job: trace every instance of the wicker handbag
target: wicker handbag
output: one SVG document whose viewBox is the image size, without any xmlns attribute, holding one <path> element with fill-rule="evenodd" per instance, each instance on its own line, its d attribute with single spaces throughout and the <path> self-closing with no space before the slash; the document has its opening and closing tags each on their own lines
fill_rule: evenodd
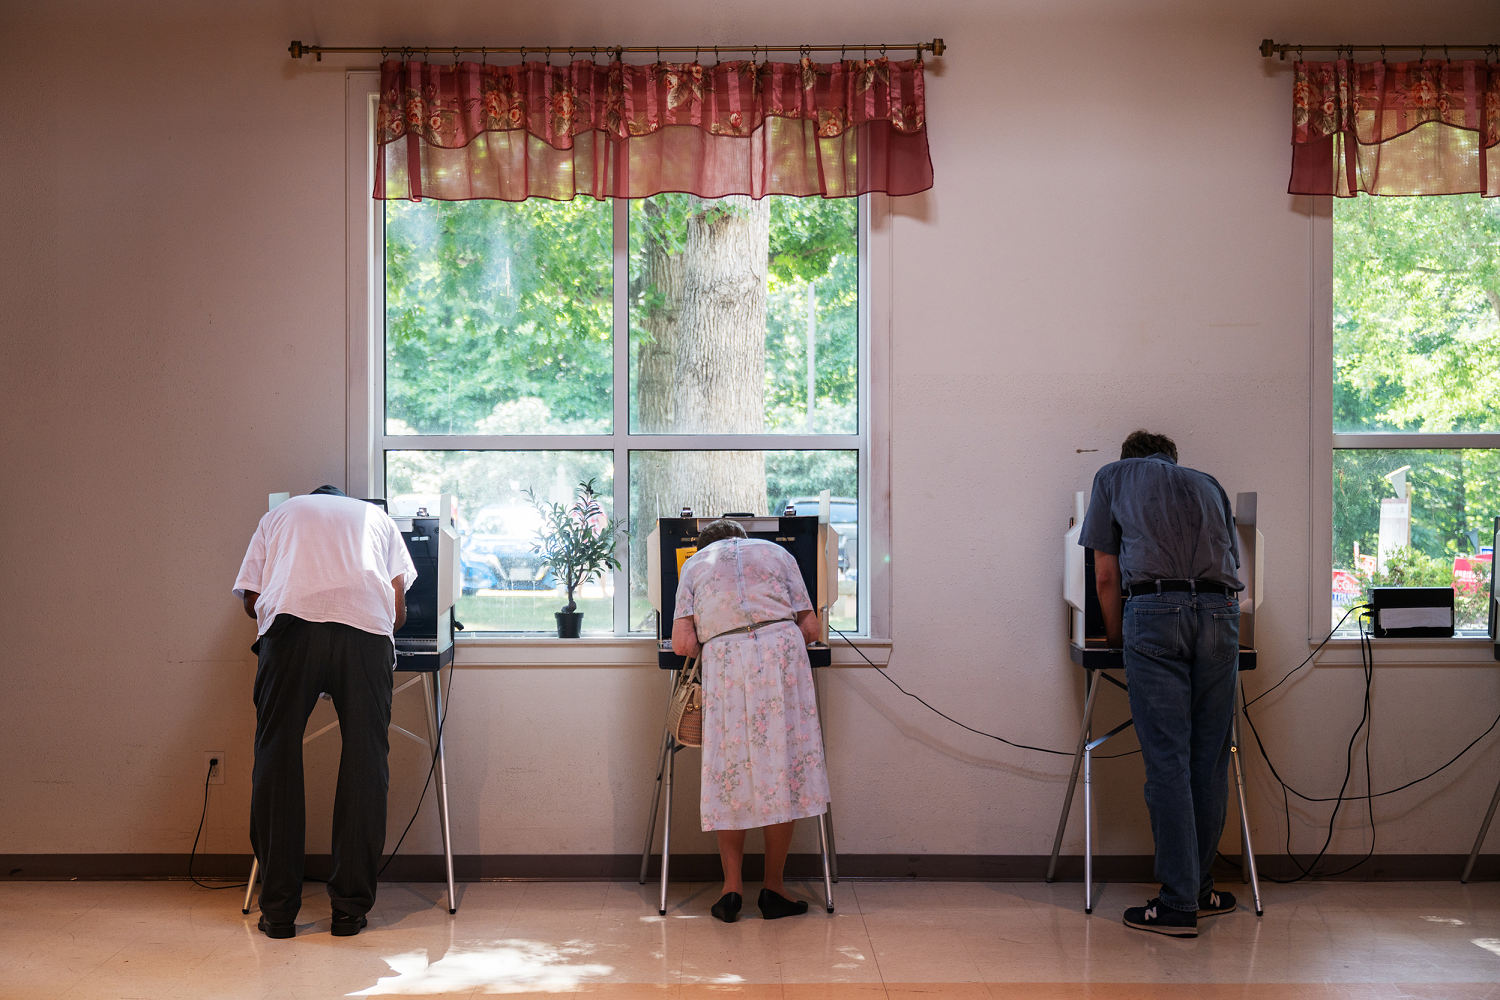
<svg viewBox="0 0 1500 1000">
<path fill-rule="evenodd" d="M 683 746 L 698 747 L 702 745 L 703 729 L 702 688 L 698 659 L 687 658 L 674 688 L 667 716 L 666 727 L 673 739 Z"/>
</svg>

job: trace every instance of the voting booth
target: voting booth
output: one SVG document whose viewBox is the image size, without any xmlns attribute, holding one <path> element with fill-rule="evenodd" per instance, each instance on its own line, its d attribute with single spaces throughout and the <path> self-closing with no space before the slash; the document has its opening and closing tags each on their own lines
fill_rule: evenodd
<svg viewBox="0 0 1500 1000">
<path fill-rule="evenodd" d="M 783 547 L 794 556 L 819 620 L 819 641 L 807 646 L 817 692 L 816 668 L 829 666 L 832 657 L 827 643 L 829 610 L 837 599 L 837 532 L 830 527 L 825 516 L 765 516 L 731 514 L 722 516 L 738 521 L 750 538 L 768 540 Z M 719 517 L 694 517 L 686 510 L 683 517 L 659 519 L 648 538 L 648 594 L 657 622 L 657 660 L 659 669 L 673 671 L 667 704 L 680 681 L 684 658 L 673 652 L 670 642 L 678 581 L 683 564 L 697 551 L 699 532 Z M 676 754 L 685 748 L 664 728 L 638 882 L 645 883 L 659 812 L 663 829 L 659 913 L 665 915 L 669 872 L 673 781 Z M 818 819 L 826 910 L 833 913 L 832 883 L 836 877 L 830 806 Z"/>
<path fill-rule="evenodd" d="M 1085 703 L 1072 766 L 1045 879 L 1053 881 L 1074 794 L 1082 772 L 1084 819 L 1084 911 L 1091 914 L 1094 902 L 1092 859 L 1093 838 L 1092 755 L 1103 743 L 1133 725 L 1130 718 L 1097 737 L 1092 734 L 1092 714 L 1103 682 L 1125 691 L 1123 651 L 1110 647 L 1096 589 L 1092 551 L 1078 544 L 1087 505 L 1087 494 L 1075 493 L 1073 517 L 1063 539 L 1063 597 L 1068 610 L 1068 639 L 1070 660 L 1085 671 Z M 1256 613 L 1263 602 L 1263 538 L 1257 527 L 1257 493 L 1240 493 L 1235 497 L 1234 516 L 1240 563 L 1239 579 L 1245 588 L 1240 592 L 1239 671 L 1256 668 L 1255 627 Z M 1235 714 L 1231 729 L 1230 759 L 1241 822 L 1242 867 L 1252 890 L 1255 913 L 1260 916 L 1263 910 L 1250 833 L 1239 744 L 1240 685 L 1236 684 Z"/>
<path fill-rule="evenodd" d="M 422 692 L 427 732 L 423 737 L 392 722 L 391 731 L 415 742 L 432 753 L 437 806 L 444 853 L 449 914 L 457 912 L 442 730 L 445 717 L 438 672 L 454 663 L 454 630 L 461 627 L 454 617 L 454 604 L 461 587 L 457 532 L 454 525 L 454 497 L 444 495 L 435 498 L 436 513 L 423 506 L 393 517 L 417 571 L 417 578 L 406 591 L 406 622 L 394 635 L 396 673 L 408 676 L 395 678 L 392 698 L 411 687 Z M 253 863 L 241 912 L 249 914 L 258 874 L 258 858 Z M 337 719 L 303 736 L 304 745 L 339 726 Z M 268 509 L 273 509 L 291 495 L 285 492 L 269 494 Z M 377 498 L 365 500 L 386 511 L 387 501 Z"/>
</svg>

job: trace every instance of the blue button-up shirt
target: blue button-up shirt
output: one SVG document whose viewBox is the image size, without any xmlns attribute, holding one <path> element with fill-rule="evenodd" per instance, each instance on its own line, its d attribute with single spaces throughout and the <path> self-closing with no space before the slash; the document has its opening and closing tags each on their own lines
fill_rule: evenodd
<svg viewBox="0 0 1500 1000">
<path fill-rule="evenodd" d="M 1165 579 L 1211 581 L 1242 590 L 1237 574 L 1239 560 L 1231 507 L 1226 493 L 1213 476 L 1178 465 L 1161 453 L 1149 457 L 1125 459 L 1108 464 L 1096 473 L 1089 505 L 1080 534 L 1080 545 L 1118 557 L 1124 587 Z"/>
</svg>

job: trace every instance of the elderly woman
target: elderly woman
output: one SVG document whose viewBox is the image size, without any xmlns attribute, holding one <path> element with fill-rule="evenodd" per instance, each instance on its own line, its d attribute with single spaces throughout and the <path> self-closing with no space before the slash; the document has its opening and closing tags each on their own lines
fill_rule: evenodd
<svg viewBox="0 0 1500 1000">
<path fill-rule="evenodd" d="M 748 538 L 738 522 L 721 518 L 700 532 L 697 552 L 681 567 L 671 640 L 675 653 L 701 657 L 704 699 L 701 798 L 702 829 L 716 831 L 724 878 L 722 896 L 710 909 L 715 918 L 733 923 L 742 905 L 742 864 L 747 828 L 764 827 L 765 875 L 757 906 L 768 920 L 807 912 L 808 903 L 783 896 L 784 868 L 796 819 L 823 814 L 829 799 L 822 740 L 806 643 L 819 639 L 819 624 L 794 557 L 776 543 Z"/>
</svg>

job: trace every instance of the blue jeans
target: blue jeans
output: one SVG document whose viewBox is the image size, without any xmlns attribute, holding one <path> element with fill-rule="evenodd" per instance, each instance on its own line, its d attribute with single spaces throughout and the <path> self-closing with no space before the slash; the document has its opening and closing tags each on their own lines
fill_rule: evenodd
<svg viewBox="0 0 1500 1000">
<path fill-rule="evenodd" d="M 1145 794 L 1155 845 L 1155 873 L 1162 886 L 1159 896 L 1162 905 L 1185 911 L 1195 911 L 1200 897 L 1213 889 L 1211 870 L 1226 815 L 1229 751 L 1238 665 L 1238 598 L 1219 595 L 1167 592 L 1128 598 L 1123 615 L 1124 656 L 1130 705 L 1145 767 Z"/>
</svg>

